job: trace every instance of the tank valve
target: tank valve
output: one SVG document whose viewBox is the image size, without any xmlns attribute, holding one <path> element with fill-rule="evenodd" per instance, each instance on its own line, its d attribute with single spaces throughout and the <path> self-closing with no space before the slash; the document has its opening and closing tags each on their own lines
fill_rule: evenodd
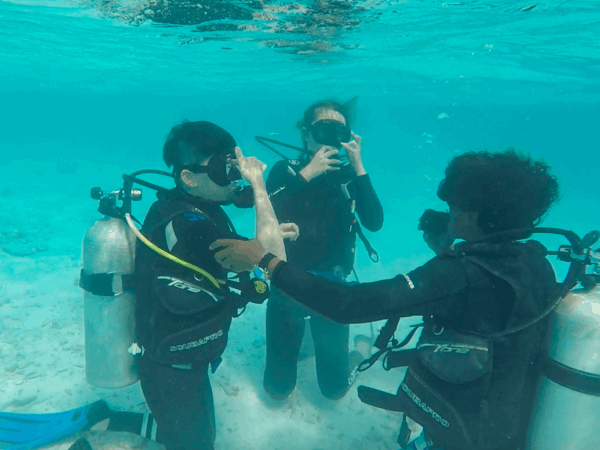
<svg viewBox="0 0 600 450">
<path fill-rule="evenodd" d="M 101 200 L 105 197 L 111 196 L 116 198 L 120 200 L 124 200 L 124 190 L 122 189 L 108 192 L 106 195 L 100 187 L 95 187 L 91 189 L 91 198 L 95 200 Z M 142 200 L 142 190 L 138 189 L 131 189 L 129 194 L 132 201 L 138 201 Z"/>
</svg>

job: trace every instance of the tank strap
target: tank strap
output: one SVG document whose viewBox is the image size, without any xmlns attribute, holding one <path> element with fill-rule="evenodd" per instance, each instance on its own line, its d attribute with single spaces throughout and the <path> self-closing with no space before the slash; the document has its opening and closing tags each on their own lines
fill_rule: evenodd
<svg viewBox="0 0 600 450">
<path fill-rule="evenodd" d="M 592 396 L 600 397 L 600 375 L 585 372 L 571 368 L 560 363 L 545 355 L 540 357 L 540 362 L 543 372 L 547 378 L 560 385 L 569 389 Z"/>
<path fill-rule="evenodd" d="M 424 324 L 413 325 L 411 330 L 402 342 L 398 342 L 395 338 L 388 337 L 389 333 L 393 334 L 396 329 L 399 320 L 393 319 L 387 322 L 376 343 L 376 347 L 381 349 L 358 366 L 358 371 L 362 372 L 372 367 L 383 355 L 384 359 L 383 364 L 384 369 L 388 371 L 394 368 L 407 366 L 413 361 L 416 354 L 416 349 L 400 350 L 404 347 L 409 344 L 415 334 Z M 392 346 L 388 347 L 389 340 L 392 339 Z M 380 336 L 384 336 L 382 340 Z"/>
<path fill-rule="evenodd" d="M 134 274 L 108 273 L 103 273 L 91 274 L 82 269 L 80 275 L 79 287 L 92 294 L 98 296 L 111 297 L 123 294 L 125 291 L 134 289 Z"/>
<path fill-rule="evenodd" d="M 353 225 L 359 238 L 360 238 L 368 253 L 370 258 L 374 262 L 379 262 L 380 258 L 378 253 L 374 247 L 371 244 L 365 235 L 355 215 L 354 216 Z"/>
</svg>

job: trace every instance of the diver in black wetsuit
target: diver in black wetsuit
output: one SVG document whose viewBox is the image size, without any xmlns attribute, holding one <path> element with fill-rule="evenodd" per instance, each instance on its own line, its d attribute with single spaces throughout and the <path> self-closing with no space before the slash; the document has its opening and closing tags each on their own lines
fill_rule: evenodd
<svg viewBox="0 0 600 450">
<path fill-rule="evenodd" d="M 383 211 L 361 159 L 361 137 L 351 132 L 349 126 L 351 103 L 343 105 L 333 101 L 320 101 L 308 108 L 299 124 L 305 147 L 313 156 L 304 155 L 300 160 L 286 160 L 276 163 L 270 172 L 266 184 L 277 218 L 282 222 L 295 223 L 299 228 L 299 237 L 294 241 L 286 241 L 286 253 L 290 262 L 319 276 L 343 283 L 353 269 L 357 227 L 355 212 L 363 225 L 371 231 L 377 231 L 383 226 Z M 342 398 L 354 381 L 350 375 L 359 361 L 363 359 L 357 352 L 348 353 L 349 327 L 312 313 L 275 287 L 271 293 L 267 307 L 266 330 L 267 353 L 264 380 L 264 389 L 275 399 L 284 399 L 295 389 L 299 354 L 305 327 L 305 317 L 311 316 L 309 323 L 314 343 L 316 364 L 319 386 L 323 395 L 331 399 Z M 346 151 L 349 161 L 342 169 L 339 153 L 342 146 Z"/>
<path fill-rule="evenodd" d="M 506 335 L 489 343 L 494 333 L 515 329 L 542 317 L 542 311 L 555 301 L 557 285 L 552 267 L 545 256 L 545 248 L 537 241 L 517 242 L 530 236 L 484 238 L 499 232 L 534 227 L 558 198 L 558 184 L 547 165 L 509 150 L 501 153 L 468 153 L 454 158 L 450 163 L 437 195 L 449 205 L 448 238 L 425 236 L 439 254 L 423 266 L 392 279 L 352 286 L 340 285 L 309 274 L 290 263 L 281 262 L 275 257 L 258 251 L 253 261 L 260 260 L 270 275 L 272 285 L 285 292 L 307 307 L 341 323 L 359 323 L 410 316 L 423 316 L 424 326 L 419 345 L 428 344 L 417 352 L 390 354 L 389 359 L 405 357 L 408 366 L 407 374 L 396 396 L 360 386 L 358 395 L 367 403 L 387 409 L 404 412 L 424 427 L 419 446 L 412 442 L 405 447 L 447 450 L 523 450 L 535 388 L 535 360 L 547 322 L 543 319 L 517 333 Z M 239 243 L 232 241 L 218 241 L 212 245 L 223 249 L 214 256 L 238 270 L 246 270 L 248 263 L 233 264 Z M 459 359 L 457 351 L 470 347 L 467 359 Z M 448 248 L 454 238 L 466 241 Z"/>
<path fill-rule="evenodd" d="M 271 245 L 281 257 L 285 257 L 283 245 L 279 240 L 280 228 L 268 199 L 263 179 L 265 165 L 254 158 L 244 158 L 229 132 L 209 122 L 186 122 L 173 128 L 164 146 L 164 161 L 173 170 L 177 188 L 159 193 L 158 199 L 149 210 L 141 231 L 160 251 L 154 250 L 139 241 L 136 251 L 136 329 L 139 345 L 143 350 L 140 366 L 140 380 L 145 397 L 158 425 L 157 441 L 163 443 L 168 450 L 210 450 L 214 448 L 215 430 L 214 407 L 208 370 L 210 365 L 214 374 L 227 343 L 228 332 L 233 316 L 250 301 L 260 303 L 268 297 L 268 291 L 252 289 L 260 285 L 241 274 L 239 282 L 232 285 L 243 293 L 235 296 L 228 288 L 227 272 L 216 263 L 208 245 L 215 239 L 227 237 L 241 239 L 221 205 L 234 203 L 237 207 L 250 207 L 256 202 L 257 236 L 262 245 Z M 178 263 L 159 254 L 161 250 L 180 259 Z M 242 175 L 252 186 L 241 189 Z M 258 240 L 244 240 L 250 249 Z"/>
</svg>

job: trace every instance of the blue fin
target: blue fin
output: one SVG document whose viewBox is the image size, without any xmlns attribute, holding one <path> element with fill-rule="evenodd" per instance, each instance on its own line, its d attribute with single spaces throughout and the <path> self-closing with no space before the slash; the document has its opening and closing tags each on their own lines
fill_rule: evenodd
<svg viewBox="0 0 600 450">
<path fill-rule="evenodd" d="M 0 413 L 0 450 L 32 450 L 48 444 L 53 443 L 91 427 L 104 419 L 109 418 L 111 411 L 105 401 L 101 400 L 66 412 L 40 414 Z"/>
</svg>

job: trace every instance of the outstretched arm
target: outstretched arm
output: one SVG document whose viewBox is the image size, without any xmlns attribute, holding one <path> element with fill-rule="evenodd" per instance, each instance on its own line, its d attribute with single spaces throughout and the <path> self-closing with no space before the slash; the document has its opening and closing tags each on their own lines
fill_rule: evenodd
<svg viewBox="0 0 600 450">
<path fill-rule="evenodd" d="M 272 259 L 268 265 L 268 271 L 273 285 L 292 297 L 298 302 L 326 317 L 341 323 L 366 323 L 396 316 L 441 315 L 451 314 L 464 303 L 464 293 L 468 284 L 465 271 L 455 258 L 445 257 L 436 257 L 423 266 L 405 275 L 399 275 L 392 279 L 349 286 L 315 276 L 276 258 Z M 215 255 L 216 260 L 225 267 L 240 259 L 240 245 L 242 241 L 227 239 L 214 241 L 210 248 L 222 248 Z M 243 256 L 256 263 L 260 257 L 259 253 L 252 255 L 248 253 Z"/>
<path fill-rule="evenodd" d="M 272 285 L 277 287 L 300 303 L 326 317 L 341 323 L 365 323 L 385 319 L 396 316 L 425 316 L 434 314 L 443 315 L 451 313 L 463 299 L 462 295 L 467 285 L 466 275 L 460 265 L 453 259 L 435 258 L 422 266 L 405 275 L 399 275 L 392 279 L 350 286 L 344 285 L 315 276 L 284 262 L 271 261 L 270 268 Z"/>
</svg>

